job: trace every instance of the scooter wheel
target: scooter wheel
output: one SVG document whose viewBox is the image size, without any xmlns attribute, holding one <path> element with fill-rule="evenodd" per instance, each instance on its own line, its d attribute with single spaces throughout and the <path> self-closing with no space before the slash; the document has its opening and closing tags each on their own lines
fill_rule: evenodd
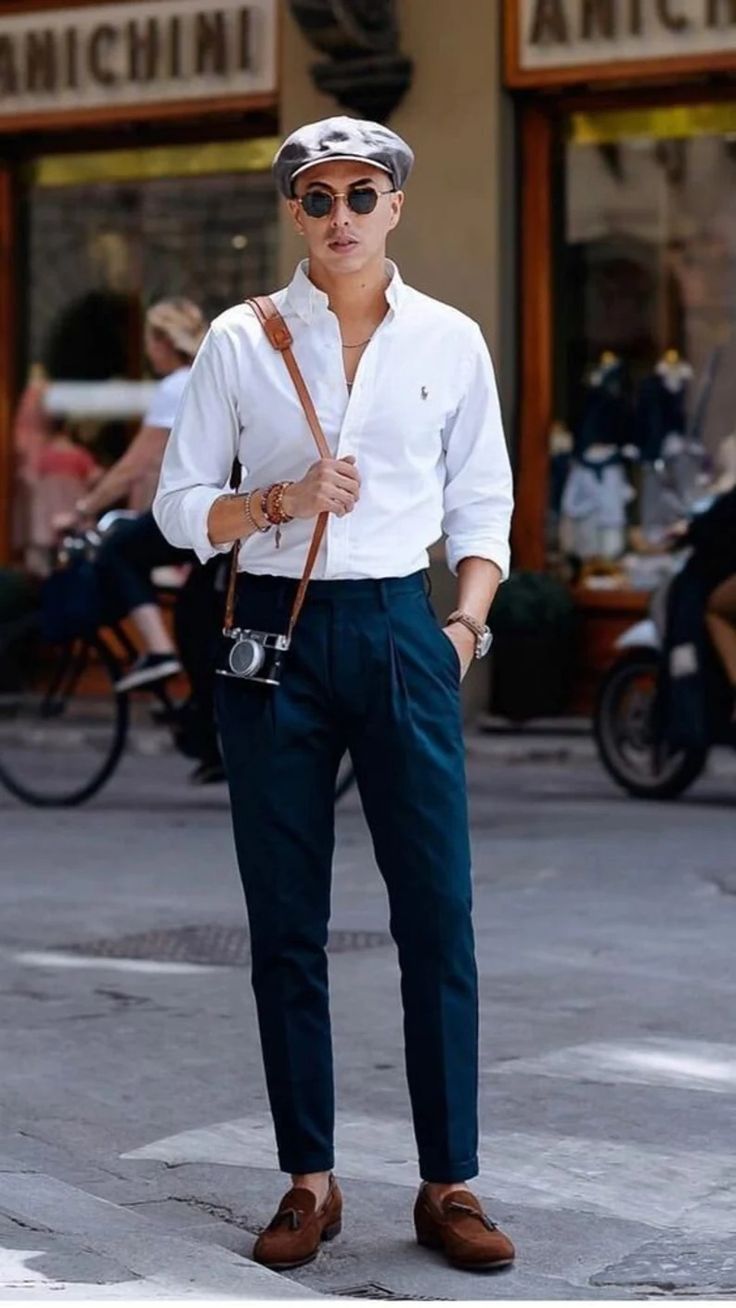
<svg viewBox="0 0 736 1308">
<path fill-rule="evenodd" d="M 627 652 L 609 669 L 600 686 L 594 718 L 594 735 L 601 761 L 613 780 L 631 795 L 637 798 L 659 800 L 674 798 L 684 792 L 704 770 L 708 749 L 669 750 L 657 741 L 653 718 L 661 655 L 656 650 L 640 649 Z"/>
</svg>

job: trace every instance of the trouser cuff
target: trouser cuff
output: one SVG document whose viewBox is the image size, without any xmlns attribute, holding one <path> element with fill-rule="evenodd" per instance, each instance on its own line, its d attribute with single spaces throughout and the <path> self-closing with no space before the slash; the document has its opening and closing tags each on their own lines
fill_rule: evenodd
<svg viewBox="0 0 736 1308">
<path fill-rule="evenodd" d="M 334 1154 L 326 1154 L 309 1153 L 302 1155 L 285 1155 L 279 1154 L 279 1166 L 282 1171 L 291 1174 L 303 1174 L 319 1172 L 331 1172 L 334 1168 Z"/>
<path fill-rule="evenodd" d="M 419 1169 L 421 1180 L 431 1183 L 448 1183 L 456 1181 L 464 1181 L 474 1177 L 479 1173 L 478 1157 L 476 1156 L 456 1162 L 434 1158 L 420 1159 Z"/>
</svg>

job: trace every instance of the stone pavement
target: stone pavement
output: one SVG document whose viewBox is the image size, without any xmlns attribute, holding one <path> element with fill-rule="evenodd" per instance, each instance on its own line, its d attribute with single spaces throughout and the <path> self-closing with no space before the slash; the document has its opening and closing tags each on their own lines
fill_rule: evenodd
<svg viewBox="0 0 736 1308">
<path fill-rule="evenodd" d="M 497 1276 L 459 1274 L 413 1241 L 410 1217 L 417 1175 L 404 1076 L 396 959 L 388 936 L 385 898 L 355 794 L 339 811 L 330 961 L 338 1104 L 338 1172 L 347 1202 L 343 1235 L 289 1279 L 258 1268 L 248 1260 L 254 1235 L 269 1217 L 285 1185 L 275 1161 L 247 972 L 247 945 L 223 788 L 192 792 L 177 757 L 132 755 L 101 797 L 82 811 L 36 813 L 0 794 L 0 1020 L 3 1054 L 0 1070 L 0 1299 L 275 1298 L 330 1296 L 472 1299 L 611 1299 L 736 1293 L 736 1043 L 734 1037 L 736 893 L 734 847 L 735 757 L 722 757 L 689 797 L 673 805 L 636 804 L 612 789 L 585 738 L 471 736 L 469 742 L 477 937 L 482 996 L 482 1170 L 475 1187 L 518 1244 L 518 1266 Z"/>
</svg>

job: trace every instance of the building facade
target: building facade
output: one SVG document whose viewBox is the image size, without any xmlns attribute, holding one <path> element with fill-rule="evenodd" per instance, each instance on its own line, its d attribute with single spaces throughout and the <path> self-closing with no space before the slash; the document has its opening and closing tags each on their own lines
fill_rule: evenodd
<svg viewBox="0 0 736 1308">
<path fill-rule="evenodd" d="M 412 143 L 418 158 L 392 251 L 408 281 L 477 318 L 494 354 L 518 487 L 513 556 L 517 567 L 553 570 L 572 586 L 581 619 L 579 662 L 586 678 L 605 663 L 616 630 L 642 609 L 662 561 L 657 535 L 689 494 L 736 474 L 736 359 L 732 358 L 736 292 L 736 4 L 731 0 L 497 0 L 354 0 L 338 5 L 329 0 L 0 0 L 0 558 L 19 557 L 27 527 L 17 463 L 25 435 L 16 414 L 40 370 L 61 378 L 142 377 L 141 321 L 148 302 L 166 293 L 198 299 L 210 315 L 244 296 L 286 281 L 302 251 L 270 182 L 269 162 L 278 141 L 299 123 L 342 111 L 385 118 Z M 112 412 L 77 421 L 74 433 L 104 464 L 123 447 L 132 422 Z M 487 672 L 477 668 L 468 694 L 487 699 Z M 436 567 L 440 606 L 451 597 L 450 579 Z"/>
<path fill-rule="evenodd" d="M 199 301 L 210 316 L 241 298 L 287 280 L 301 252 L 273 190 L 268 165 L 280 138 L 301 122 L 342 111 L 385 117 L 412 143 L 418 159 L 404 216 L 391 250 L 409 281 L 464 308 L 481 323 L 497 357 L 501 378 L 511 377 L 501 346 L 501 104 L 499 80 L 501 30 L 494 4 L 468 2 L 465 23 L 448 23 L 443 1 L 333 5 L 326 0 L 106 0 L 5 0 L 0 9 L 0 558 L 22 559 L 30 530 L 22 470 L 24 441 L 34 418 L 34 379 L 101 381 L 144 376 L 141 327 L 146 306 L 160 295 L 183 294 Z M 104 464 L 119 454 L 134 427 L 134 416 L 117 412 L 64 415 L 74 438 Z M 438 566 L 440 592 L 447 582 Z"/>
<path fill-rule="evenodd" d="M 196 0 L 116 0 L 106 3 L 15 0 L 0 6 L 0 558 L 22 559 L 45 545 L 46 531 L 32 502 L 35 454 L 50 422 L 59 451 L 52 467 L 85 468 L 73 455 L 80 450 L 102 468 L 119 454 L 134 428 L 135 414 L 124 411 L 109 382 L 144 375 L 142 327 L 146 306 L 163 295 L 188 295 L 210 315 L 277 278 L 279 217 L 267 167 L 278 141 L 279 14 L 276 0 L 222 0 L 216 6 Z M 42 415 L 37 380 L 45 376 L 53 381 L 104 382 L 103 397 L 92 409 Z"/>
</svg>

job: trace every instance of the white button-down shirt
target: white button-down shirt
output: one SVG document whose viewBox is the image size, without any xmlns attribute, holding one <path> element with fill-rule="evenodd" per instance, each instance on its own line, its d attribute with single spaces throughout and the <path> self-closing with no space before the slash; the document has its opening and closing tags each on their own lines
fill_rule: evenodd
<svg viewBox="0 0 736 1308">
<path fill-rule="evenodd" d="M 360 498 L 354 510 L 342 517 L 331 514 L 313 575 L 324 579 L 401 577 L 428 566 L 428 547 L 445 533 L 448 565 L 454 573 L 461 558 L 472 555 L 494 561 L 505 576 L 508 572 L 512 482 L 491 361 L 478 325 L 461 313 L 406 286 L 393 264 L 386 294 L 389 310 L 362 355 L 351 392 L 346 383 L 338 319 L 328 307 L 328 298 L 308 280 L 306 263 L 299 266 L 290 285 L 272 296 L 293 334 L 293 349 L 335 459 L 354 454 L 361 479 Z M 164 535 L 173 545 L 193 549 L 202 562 L 230 547 L 211 545 L 206 520 L 213 502 L 227 490 L 234 455 L 243 465 L 242 490 L 302 478 L 319 455 L 285 364 L 247 305 L 238 305 L 215 319 L 193 366 L 167 446 L 153 512 Z M 314 520 L 296 519 L 283 527 L 279 549 L 273 532 L 253 534 L 241 546 L 239 567 L 254 573 L 301 577 Z"/>
</svg>

